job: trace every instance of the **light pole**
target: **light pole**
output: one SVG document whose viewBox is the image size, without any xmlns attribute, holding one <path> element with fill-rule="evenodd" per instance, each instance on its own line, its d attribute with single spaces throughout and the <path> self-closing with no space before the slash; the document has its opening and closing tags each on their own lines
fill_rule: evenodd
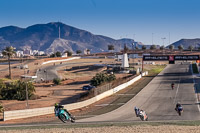
<svg viewBox="0 0 200 133">
<path fill-rule="evenodd" d="M 164 41 L 166 38 L 164 37 L 162 38 L 161 38 L 163 41 L 163 55 L 164 53 Z"/>
</svg>

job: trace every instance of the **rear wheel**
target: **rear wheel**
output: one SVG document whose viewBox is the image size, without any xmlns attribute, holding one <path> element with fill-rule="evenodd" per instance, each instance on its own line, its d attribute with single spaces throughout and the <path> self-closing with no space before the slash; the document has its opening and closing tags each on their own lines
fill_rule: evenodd
<svg viewBox="0 0 200 133">
<path fill-rule="evenodd" d="M 75 121 L 75 117 L 71 116 L 70 115 L 71 119 L 71 122 L 74 123 Z"/>
<path fill-rule="evenodd" d="M 178 111 L 179 116 L 181 116 L 181 111 Z"/>
<path fill-rule="evenodd" d="M 65 114 L 61 114 L 59 117 L 60 120 L 64 123 L 66 123 L 66 119 L 64 115 Z"/>
</svg>

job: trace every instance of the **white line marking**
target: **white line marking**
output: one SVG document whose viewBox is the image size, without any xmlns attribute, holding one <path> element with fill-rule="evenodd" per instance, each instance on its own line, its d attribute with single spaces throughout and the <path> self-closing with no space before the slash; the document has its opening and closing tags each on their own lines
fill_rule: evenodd
<svg viewBox="0 0 200 133">
<path fill-rule="evenodd" d="M 176 92 L 174 100 L 173 104 L 174 103 L 175 105 L 176 98 L 178 93 L 180 81 L 180 75 L 179 77 L 179 81 Z"/>
</svg>

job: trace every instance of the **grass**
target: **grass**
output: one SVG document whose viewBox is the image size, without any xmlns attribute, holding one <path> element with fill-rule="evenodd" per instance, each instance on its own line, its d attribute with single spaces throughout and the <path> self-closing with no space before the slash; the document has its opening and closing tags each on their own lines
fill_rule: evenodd
<svg viewBox="0 0 200 133">
<path fill-rule="evenodd" d="M 157 65 L 155 66 L 151 66 L 154 67 L 150 70 L 149 71 L 149 75 L 154 75 L 154 76 L 160 73 L 166 66 L 167 65 Z"/>
<path fill-rule="evenodd" d="M 192 65 L 193 73 L 198 74 L 199 72 L 197 66 L 197 64 L 195 63 L 193 64 Z"/>
</svg>

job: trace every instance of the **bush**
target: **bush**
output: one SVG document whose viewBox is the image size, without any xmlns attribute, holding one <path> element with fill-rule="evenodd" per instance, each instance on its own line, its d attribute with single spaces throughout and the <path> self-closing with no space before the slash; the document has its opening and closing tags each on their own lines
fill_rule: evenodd
<svg viewBox="0 0 200 133">
<path fill-rule="evenodd" d="M 198 74 L 199 73 L 196 62 L 195 64 L 192 64 L 193 73 L 197 73 Z"/>
<path fill-rule="evenodd" d="M 53 83 L 57 85 L 61 84 L 61 79 L 57 78 L 54 78 L 53 81 Z"/>
<path fill-rule="evenodd" d="M 96 86 L 101 85 L 103 83 L 112 81 L 116 79 L 115 75 L 113 74 L 110 75 L 102 73 L 97 73 L 92 79 L 90 82 L 91 82 L 91 85 Z"/>
<path fill-rule="evenodd" d="M 28 95 L 29 99 L 33 94 L 34 91 L 35 93 L 35 89 L 33 84 L 31 83 L 33 82 L 26 82 L 18 80 L 18 81 L 13 82 L 9 83 L 6 83 L 5 86 L 1 89 L 1 93 L 0 94 L 3 100 L 25 100 L 26 98 L 26 83 L 27 85 Z"/>
</svg>

